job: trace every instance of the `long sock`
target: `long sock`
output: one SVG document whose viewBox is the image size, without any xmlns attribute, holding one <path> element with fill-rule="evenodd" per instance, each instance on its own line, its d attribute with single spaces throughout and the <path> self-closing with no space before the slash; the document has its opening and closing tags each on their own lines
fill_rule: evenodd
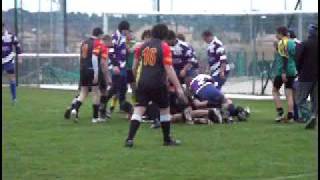
<svg viewBox="0 0 320 180">
<path fill-rule="evenodd" d="M 74 105 L 74 110 L 75 108 L 77 112 L 78 111 L 82 104 L 82 102 L 81 102 L 78 100 L 77 100 Z"/>
<path fill-rule="evenodd" d="M 16 98 L 16 81 L 10 81 L 10 89 L 12 97 L 12 100 L 15 100 Z"/>
<path fill-rule="evenodd" d="M 127 140 L 133 140 L 133 139 L 135 136 L 138 129 L 140 125 L 140 122 L 137 120 L 131 120 L 130 124 L 129 131 L 128 135 Z"/>
<path fill-rule="evenodd" d="M 287 117 L 288 119 L 292 119 L 294 117 L 293 112 L 288 112 Z"/>
<path fill-rule="evenodd" d="M 228 108 L 227 108 L 229 112 L 230 115 L 232 116 L 236 116 L 237 115 L 237 111 L 234 105 L 232 104 L 228 105 Z"/>
<path fill-rule="evenodd" d="M 100 111 L 103 113 L 107 112 L 106 111 L 107 97 L 108 96 L 101 96 L 100 99 Z"/>
<path fill-rule="evenodd" d="M 169 121 L 164 121 L 166 122 L 161 122 L 161 126 L 163 134 L 163 140 L 166 142 L 170 141 L 170 126 L 171 122 Z"/>
<path fill-rule="evenodd" d="M 281 116 L 285 113 L 284 112 L 283 108 L 277 108 L 276 110 L 279 116 Z"/>
<path fill-rule="evenodd" d="M 92 108 L 93 106 L 93 118 L 98 118 L 99 106 L 101 105 L 97 104 L 93 104 Z"/>
</svg>

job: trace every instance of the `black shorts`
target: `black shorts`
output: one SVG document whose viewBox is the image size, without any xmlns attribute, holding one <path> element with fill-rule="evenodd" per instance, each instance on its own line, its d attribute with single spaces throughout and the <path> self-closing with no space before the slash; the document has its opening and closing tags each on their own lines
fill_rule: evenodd
<svg viewBox="0 0 320 180">
<path fill-rule="evenodd" d="M 151 101 L 157 105 L 158 105 L 158 107 L 162 109 L 164 108 L 168 108 L 169 106 L 169 95 L 168 90 L 166 86 L 164 86 L 157 88 L 149 88 L 138 86 L 138 88 L 136 90 L 136 102 L 137 100 L 136 106 L 142 106 L 146 107 L 150 101 Z"/>
<path fill-rule="evenodd" d="M 97 83 L 93 83 L 94 77 L 94 70 L 92 69 L 81 69 L 80 72 L 80 85 L 83 86 L 96 86 L 99 84 Z"/>
<path fill-rule="evenodd" d="M 282 81 L 282 77 L 281 76 L 277 76 L 274 78 L 273 87 L 277 88 L 275 89 L 280 89 L 284 83 L 285 85 L 285 88 L 289 89 L 293 89 L 293 86 L 295 77 L 291 76 L 287 76 L 287 82 L 285 83 Z"/>
<path fill-rule="evenodd" d="M 130 84 L 135 82 L 135 77 L 134 79 L 133 71 L 130 69 L 128 69 L 127 72 L 127 83 Z"/>
<path fill-rule="evenodd" d="M 99 82 L 99 89 L 102 91 L 106 91 L 107 89 L 107 83 L 104 77 L 103 78 L 103 74 L 101 71 L 99 74 L 98 84 Z"/>
</svg>

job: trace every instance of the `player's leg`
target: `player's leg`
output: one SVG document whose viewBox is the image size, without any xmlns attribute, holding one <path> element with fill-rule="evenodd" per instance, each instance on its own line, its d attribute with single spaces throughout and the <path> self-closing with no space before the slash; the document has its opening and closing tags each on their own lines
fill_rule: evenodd
<svg viewBox="0 0 320 180">
<path fill-rule="evenodd" d="M 100 100 L 101 100 L 100 97 L 100 91 L 98 86 L 92 86 L 92 100 L 93 104 L 92 106 L 93 110 L 92 119 L 92 123 L 96 123 L 101 121 L 105 121 L 105 119 L 100 120 L 99 118 L 99 114 Z"/>
<path fill-rule="evenodd" d="M 133 110 L 133 113 L 131 117 L 131 121 L 130 122 L 128 135 L 125 142 L 125 147 L 132 147 L 133 145 L 133 141 L 137 131 L 139 129 L 141 121 L 142 121 L 142 117 L 146 110 L 146 107 L 149 101 L 148 93 L 144 93 L 147 91 L 145 91 L 141 88 L 138 88 L 137 91 L 137 102 Z"/>
<path fill-rule="evenodd" d="M 15 67 L 15 63 L 10 62 L 3 64 L 3 68 L 6 72 L 8 77 L 10 88 L 11 97 L 13 105 L 16 101 L 16 82 Z"/>
<path fill-rule="evenodd" d="M 167 87 L 164 86 L 164 87 L 159 88 L 157 92 L 152 94 L 152 101 L 159 105 L 160 111 L 160 122 L 163 135 L 163 139 L 165 147 L 166 146 L 170 146 L 179 145 L 180 143 L 180 141 L 178 140 L 174 140 L 170 135 L 171 124 L 170 119 L 171 119 L 170 116 L 169 99 L 169 95 Z"/>
<path fill-rule="evenodd" d="M 82 86 L 81 85 L 80 90 L 79 96 L 75 102 L 74 106 L 71 111 L 71 115 L 72 119 L 76 122 L 78 121 L 78 116 L 80 108 L 82 105 L 87 96 L 89 91 L 89 87 L 87 86 Z"/>
<path fill-rule="evenodd" d="M 285 119 L 285 122 L 293 122 L 294 115 L 293 111 L 294 113 L 294 108 L 293 91 L 293 87 L 294 77 L 287 77 L 287 82 L 285 84 L 285 93 L 288 105 L 288 111 L 287 115 Z"/>
<path fill-rule="evenodd" d="M 79 96 L 79 94 L 77 94 L 73 99 L 70 106 L 68 106 L 64 114 L 64 118 L 66 119 L 70 119 L 71 114 L 71 110 L 75 108 L 75 105 L 77 100 Z"/>
<path fill-rule="evenodd" d="M 314 82 L 313 84 L 312 82 L 312 91 L 310 97 L 311 95 L 311 106 L 312 104 L 311 110 L 312 114 L 310 119 L 307 123 L 305 127 L 307 129 L 312 129 L 316 128 L 317 124 L 318 114 L 318 82 Z"/>
<path fill-rule="evenodd" d="M 308 109 L 307 99 L 309 95 L 312 91 L 312 83 L 308 82 L 298 82 L 298 84 L 295 97 L 295 101 L 298 107 L 299 117 L 301 121 L 306 122 L 310 119 L 310 115 L 311 113 L 309 107 Z"/>
<path fill-rule="evenodd" d="M 275 120 L 277 122 L 281 122 L 283 120 L 284 116 L 284 111 L 282 107 L 282 104 L 280 98 L 280 93 L 279 91 L 283 83 L 281 77 L 282 76 L 276 76 L 273 83 L 272 93 L 275 105 L 276 106 L 277 116 Z"/>
</svg>

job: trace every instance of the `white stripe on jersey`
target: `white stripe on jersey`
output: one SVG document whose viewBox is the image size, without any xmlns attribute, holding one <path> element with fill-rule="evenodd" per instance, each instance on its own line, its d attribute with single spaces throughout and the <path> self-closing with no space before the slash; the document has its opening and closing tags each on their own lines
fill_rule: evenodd
<svg viewBox="0 0 320 180">
<path fill-rule="evenodd" d="M 216 51 L 216 52 L 221 54 L 224 53 L 224 48 L 223 47 L 219 47 Z"/>
<path fill-rule="evenodd" d="M 226 55 L 222 55 L 221 57 L 220 55 L 220 60 L 226 60 L 227 59 Z"/>
<path fill-rule="evenodd" d="M 15 53 L 13 52 L 12 51 L 9 55 L 3 58 L 2 59 L 2 64 L 8 63 L 8 62 L 12 61 L 14 64 L 14 59 Z"/>
</svg>

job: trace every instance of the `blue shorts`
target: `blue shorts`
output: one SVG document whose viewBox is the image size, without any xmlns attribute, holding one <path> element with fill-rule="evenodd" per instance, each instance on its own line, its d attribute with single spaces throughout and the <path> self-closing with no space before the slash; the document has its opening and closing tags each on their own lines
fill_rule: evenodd
<svg viewBox="0 0 320 180">
<path fill-rule="evenodd" d="M 8 62 L 4 64 L 2 64 L 2 71 L 4 71 L 5 69 L 6 73 L 11 74 L 15 74 L 15 62 L 14 64 L 11 60 L 11 62 Z"/>
<path fill-rule="evenodd" d="M 219 104 L 223 102 L 224 98 L 224 96 L 221 91 L 212 84 L 211 84 L 204 87 L 199 91 L 197 95 L 200 101 L 204 101 L 206 100 L 215 104 Z"/>
</svg>

